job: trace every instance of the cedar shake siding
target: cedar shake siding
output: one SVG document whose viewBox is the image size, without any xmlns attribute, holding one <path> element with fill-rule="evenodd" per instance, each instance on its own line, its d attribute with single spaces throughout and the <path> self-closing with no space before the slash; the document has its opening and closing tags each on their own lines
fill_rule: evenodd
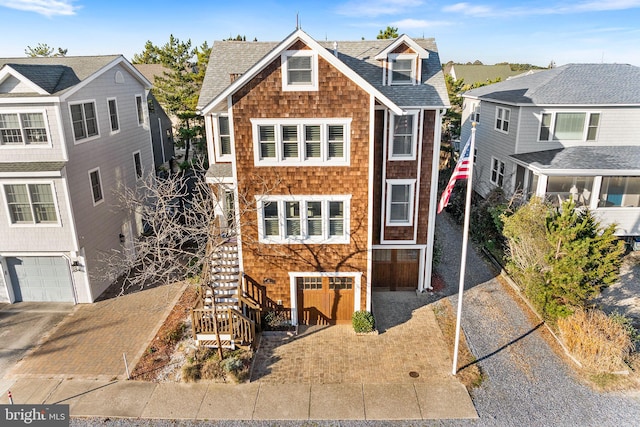
<svg viewBox="0 0 640 427">
<path fill-rule="evenodd" d="M 319 91 L 282 91 L 281 62 L 279 57 L 260 72 L 233 96 L 233 116 L 238 192 L 249 206 L 242 206 L 241 233 L 244 269 L 247 275 L 260 283 L 266 278 L 274 279 L 275 283 L 267 285 L 270 298 L 275 301 L 281 300 L 284 306 L 290 307 L 290 285 L 289 272 L 361 272 L 367 274 L 367 224 L 370 106 L 370 95 L 326 61 L 321 56 L 318 60 Z M 255 166 L 252 118 L 341 118 L 350 119 L 350 166 Z M 270 244 L 258 243 L 258 221 L 255 196 L 265 195 L 265 188 L 269 189 L 266 196 L 294 195 L 350 195 L 350 244 Z M 362 286 L 361 306 L 366 302 L 366 286 Z"/>
</svg>

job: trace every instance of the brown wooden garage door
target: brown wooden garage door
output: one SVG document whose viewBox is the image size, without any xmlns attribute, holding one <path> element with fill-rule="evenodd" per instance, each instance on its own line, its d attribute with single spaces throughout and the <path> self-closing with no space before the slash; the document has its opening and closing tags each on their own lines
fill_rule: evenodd
<svg viewBox="0 0 640 427">
<path fill-rule="evenodd" d="M 297 277 L 297 293 L 298 319 L 299 323 L 308 325 L 319 324 L 339 324 L 350 323 L 354 308 L 354 277 Z"/>
<path fill-rule="evenodd" d="M 397 290 L 416 289 L 418 286 L 420 249 L 377 249 L 373 251 L 373 287 L 377 290 Z"/>
</svg>

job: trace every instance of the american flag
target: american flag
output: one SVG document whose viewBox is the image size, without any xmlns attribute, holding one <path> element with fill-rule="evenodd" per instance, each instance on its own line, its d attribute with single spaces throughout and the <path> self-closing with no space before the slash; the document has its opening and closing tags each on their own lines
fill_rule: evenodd
<svg viewBox="0 0 640 427">
<path fill-rule="evenodd" d="M 466 179 L 469 177 L 470 169 L 470 159 L 471 139 L 471 135 L 465 145 L 458 161 L 447 185 L 443 193 L 442 193 L 440 201 L 438 205 L 437 213 L 439 213 L 448 205 L 450 197 L 456 182 L 459 179 Z"/>
</svg>

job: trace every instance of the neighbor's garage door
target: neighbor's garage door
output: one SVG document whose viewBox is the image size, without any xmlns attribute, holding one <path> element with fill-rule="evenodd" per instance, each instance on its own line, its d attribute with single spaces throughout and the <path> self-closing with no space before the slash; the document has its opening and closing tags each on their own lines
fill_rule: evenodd
<svg viewBox="0 0 640 427">
<path fill-rule="evenodd" d="M 339 324 L 350 323 L 354 309 L 354 277 L 297 277 L 297 292 L 298 318 L 300 324 Z"/>
<path fill-rule="evenodd" d="M 8 269 L 16 301 L 37 301 L 74 302 L 72 286 L 68 262 L 62 257 L 7 257 Z"/>
</svg>

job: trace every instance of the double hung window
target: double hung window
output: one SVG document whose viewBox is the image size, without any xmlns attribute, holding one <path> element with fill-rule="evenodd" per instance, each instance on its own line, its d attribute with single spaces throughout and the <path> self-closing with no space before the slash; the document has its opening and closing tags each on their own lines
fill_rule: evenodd
<svg viewBox="0 0 640 427">
<path fill-rule="evenodd" d="M 502 187 L 504 179 L 505 167 L 505 163 L 495 158 L 492 158 L 491 176 L 490 179 L 491 182 L 499 187 Z"/>
<path fill-rule="evenodd" d="M 115 98 L 107 100 L 109 115 L 111 133 L 119 131 L 119 121 L 117 109 L 117 103 Z"/>
<path fill-rule="evenodd" d="M 58 219 L 52 184 L 4 184 L 4 190 L 11 224 L 33 225 L 38 224 L 58 224 Z"/>
<path fill-rule="evenodd" d="M 75 141 L 78 141 L 99 135 L 96 111 L 95 102 L 91 101 L 88 102 L 70 105 L 71 117 Z"/>
<path fill-rule="evenodd" d="M 89 171 L 89 177 L 90 185 L 94 206 L 100 203 L 104 200 L 103 196 L 103 192 L 100 174 L 100 170 L 101 169 L 97 168 Z"/>
<path fill-rule="evenodd" d="M 415 180 L 387 180 L 387 201 L 386 226 L 409 226 L 413 224 L 413 216 L 414 196 Z"/>
<path fill-rule="evenodd" d="M 405 115 L 393 115 L 391 122 L 392 134 L 389 160 L 415 160 L 416 156 L 418 113 L 412 113 Z"/>
<path fill-rule="evenodd" d="M 259 166 L 266 165 L 290 164 L 314 166 L 331 165 L 348 165 L 349 141 L 349 128 L 350 120 L 346 119 L 283 119 L 279 120 L 263 119 L 253 119 L 255 165 Z"/>
<path fill-rule="evenodd" d="M 504 133 L 508 133 L 509 129 L 510 117 L 510 109 L 500 107 L 496 107 L 496 114 L 495 129 Z"/>
<path fill-rule="evenodd" d="M 267 243 L 348 243 L 348 226 L 349 196 L 276 196 L 258 200 L 258 208 L 260 241 Z"/>
<path fill-rule="evenodd" d="M 29 145 L 48 144 L 48 139 L 45 121 L 43 113 L 8 113 L 0 114 L 0 146 L 19 145 Z"/>
<path fill-rule="evenodd" d="M 389 77 L 389 85 L 412 85 L 416 80 L 416 63 L 417 55 L 405 54 L 393 54 L 389 56 L 390 64 Z"/>
<path fill-rule="evenodd" d="M 282 71 L 282 87 L 284 91 L 312 91 L 318 89 L 318 58 L 316 52 L 309 50 L 300 50 L 296 51 L 287 51 L 283 53 L 281 57 Z"/>
</svg>

